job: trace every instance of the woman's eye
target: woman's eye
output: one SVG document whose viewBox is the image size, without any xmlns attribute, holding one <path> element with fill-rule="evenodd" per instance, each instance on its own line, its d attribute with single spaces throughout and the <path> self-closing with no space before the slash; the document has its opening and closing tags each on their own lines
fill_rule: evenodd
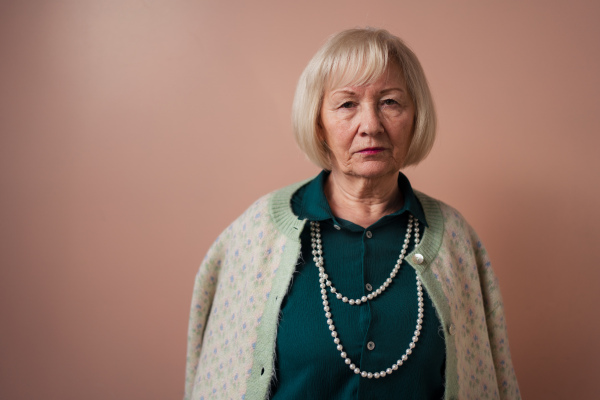
<svg viewBox="0 0 600 400">
<path fill-rule="evenodd" d="M 384 101 L 383 99 L 383 104 L 386 105 L 396 105 L 399 103 L 396 100 L 392 99 L 385 99 Z"/>
<path fill-rule="evenodd" d="M 352 108 L 354 105 L 354 103 L 350 101 L 346 102 L 345 102 L 339 107 L 344 108 Z"/>
</svg>

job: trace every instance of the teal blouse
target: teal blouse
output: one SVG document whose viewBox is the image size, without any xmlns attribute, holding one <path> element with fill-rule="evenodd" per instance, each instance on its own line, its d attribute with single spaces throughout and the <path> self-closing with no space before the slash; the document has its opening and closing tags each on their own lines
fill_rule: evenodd
<svg viewBox="0 0 600 400">
<path fill-rule="evenodd" d="M 271 387 L 271 399 L 441 399 L 444 393 L 445 350 L 443 329 L 428 295 L 424 294 L 425 309 L 420 338 L 407 361 L 389 376 L 377 379 L 363 378 L 351 371 L 340 356 L 327 325 L 320 292 L 318 272 L 312 257 L 310 227 L 307 222 L 301 236 L 302 251 L 291 286 L 282 305 L 276 345 L 276 378 Z M 349 298 L 361 298 L 377 288 L 388 278 L 399 256 L 406 231 L 409 213 L 418 219 L 421 237 L 427 225 L 422 208 L 414 193 L 408 180 L 401 172 L 398 176 L 398 185 L 404 196 L 404 206 L 395 213 L 385 216 L 372 225 L 366 228 L 336 217 L 332 213 L 324 193 L 324 185 L 329 173 L 325 171 L 297 191 L 292 198 L 292 209 L 299 218 L 320 221 L 325 271 L 338 290 Z M 404 261 L 400 271 L 383 294 L 359 306 L 343 303 L 328 292 L 328 296 L 333 320 L 340 339 L 349 358 L 362 370 L 376 372 L 389 368 L 404 354 L 414 334 L 417 316 L 416 272 Z M 412 236 L 407 254 L 414 248 Z"/>
</svg>

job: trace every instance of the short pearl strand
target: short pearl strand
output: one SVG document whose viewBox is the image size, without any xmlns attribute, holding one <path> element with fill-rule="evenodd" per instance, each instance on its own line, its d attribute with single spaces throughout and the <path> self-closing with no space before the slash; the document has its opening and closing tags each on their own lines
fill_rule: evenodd
<svg viewBox="0 0 600 400">
<path fill-rule="evenodd" d="M 311 221 L 311 241 L 313 260 L 316 266 L 319 270 L 319 277 L 325 278 L 324 285 L 328 287 L 331 293 L 335 295 L 337 299 L 342 300 L 342 302 L 352 305 L 359 305 L 375 298 L 387 289 L 399 271 L 407 250 L 414 222 L 415 226 L 415 247 L 419 242 L 419 222 L 410 215 L 403 245 L 398 259 L 388 278 L 383 283 L 380 287 L 371 293 L 358 299 L 349 299 L 337 290 L 327 275 L 323 266 L 322 245 L 319 222 Z"/>
<path fill-rule="evenodd" d="M 385 370 L 373 373 L 373 372 L 362 371 L 351 360 L 344 351 L 343 346 L 333 323 L 333 319 L 327 298 L 326 282 L 327 278 L 325 272 L 320 272 L 319 279 L 325 315 L 327 319 L 327 323 L 337 349 L 344 361 L 355 374 L 360 374 L 361 378 L 378 379 L 390 375 L 400 367 L 408 358 L 412 351 L 415 347 L 421 332 L 424 314 L 424 306 L 422 284 L 418 276 L 416 277 L 418 306 L 418 311 L 416 328 L 412 340 L 404 354 L 390 367 Z M 311 235 L 313 239 L 317 236 L 320 240 L 320 228 L 317 222 L 311 222 Z M 419 229 L 417 220 L 415 228 L 415 248 L 419 242 Z M 318 257 L 320 258 L 321 268 L 323 263 L 322 254 L 322 245 Z M 412 217 L 408 221 L 412 221 Z"/>
</svg>

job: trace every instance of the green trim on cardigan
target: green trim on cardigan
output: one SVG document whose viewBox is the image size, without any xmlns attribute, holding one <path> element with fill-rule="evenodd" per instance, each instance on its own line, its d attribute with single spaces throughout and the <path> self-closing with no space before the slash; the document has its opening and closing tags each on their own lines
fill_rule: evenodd
<svg viewBox="0 0 600 400">
<path fill-rule="evenodd" d="M 423 206 L 429 226 L 425 231 L 423 238 L 419 246 L 415 249 L 405 258 L 409 265 L 415 269 L 433 303 L 437 314 L 444 328 L 444 335 L 446 347 L 445 388 L 445 399 L 454 399 L 458 397 L 458 385 L 457 364 L 456 345 L 447 329 L 452 325 L 450 310 L 448 303 L 440 283 L 429 266 L 437 256 L 442 243 L 444 230 L 444 222 L 439 203 L 430 197 L 420 192 L 416 192 L 417 197 Z M 415 263 L 414 255 L 418 253 L 422 254 L 424 259 L 421 264 Z"/>
<path fill-rule="evenodd" d="M 269 215 L 277 229 L 288 238 L 285 245 L 284 253 L 276 273 L 271 293 L 267 302 L 258 330 L 258 336 L 255 349 L 252 369 L 247 388 L 247 399 L 265 399 L 270 386 L 271 378 L 274 374 L 275 352 L 277 329 L 281 304 L 288 290 L 291 278 L 295 270 L 301 247 L 300 236 L 304 226 L 305 220 L 299 220 L 292 212 L 290 200 L 294 192 L 311 180 L 307 180 L 286 187 L 272 194 L 269 200 Z"/>
</svg>

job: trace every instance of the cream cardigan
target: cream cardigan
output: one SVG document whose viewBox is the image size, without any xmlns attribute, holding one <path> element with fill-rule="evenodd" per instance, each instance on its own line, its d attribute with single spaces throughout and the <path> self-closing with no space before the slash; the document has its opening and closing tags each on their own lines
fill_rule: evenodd
<svg viewBox="0 0 600 400">
<path fill-rule="evenodd" d="M 287 187 L 262 197 L 229 226 L 214 242 L 203 261 L 196 276 L 189 324 L 185 400 L 212 399 L 266 399 L 273 373 L 278 317 L 282 301 L 290 285 L 300 251 L 300 237 L 305 221 L 296 219 L 289 202 L 293 194 L 305 181 Z M 433 303 L 444 330 L 446 350 L 445 399 L 520 399 L 520 393 L 511 360 L 500 289 L 485 250 L 474 231 L 457 211 L 445 204 L 416 191 L 424 210 L 428 225 L 420 245 L 405 259 L 420 277 Z"/>
</svg>

